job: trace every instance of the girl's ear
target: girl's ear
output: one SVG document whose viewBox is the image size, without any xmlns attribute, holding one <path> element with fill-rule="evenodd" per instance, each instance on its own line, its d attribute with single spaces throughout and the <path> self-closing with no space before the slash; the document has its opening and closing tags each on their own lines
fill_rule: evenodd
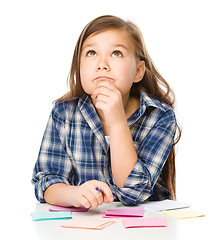
<svg viewBox="0 0 216 240">
<path fill-rule="evenodd" d="M 142 61 L 139 61 L 137 65 L 137 70 L 136 74 L 134 78 L 134 81 L 132 82 L 136 83 L 140 82 L 142 79 L 145 73 L 145 63 L 142 59 Z"/>
</svg>

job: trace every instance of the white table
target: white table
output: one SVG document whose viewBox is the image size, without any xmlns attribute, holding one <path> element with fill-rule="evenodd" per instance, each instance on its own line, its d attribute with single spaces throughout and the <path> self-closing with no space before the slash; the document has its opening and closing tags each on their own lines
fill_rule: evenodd
<svg viewBox="0 0 216 240">
<path fill-rule="evenodd" d="M 62 223 L 67 220 L 60 220 L 42 221 L 34 222 L 29 218 L 28 220 L 32 222 L 28 225 L 31 229 L 31 235 L 40 240 L 70 240 L 74 239 L 79 240 L 96 240 L 98 239 L 109 240 L 113 239 L 124 240 L 128 239 L 133 240 L 145 239 L 152 240 L 157 239 L 164 240 L 175 240 L 182 239 L 180 240 L 195 239 L 215 239 L 215 233 L 210 233 L 213 229 L 213 219 L 207 216 L 198 218 L 188 219 L 176 220 L 165 215 L 161 212 L 154 212 L 146 209 L 144 213 L 144 218 L 166 218 L 168 227 L 162 228 L 135 228 L 125 229 L 121 219 L 115 219 L 116 223 L 102 230 L 73 229 L 69 229 L 60 227 Z M 94 219 L 101 218 L 101 215 L 106 209 L 121 208 L 126 207 L 118 202 L 114 202 L 109 204 L 104 204 L 96 209 L 91 209 L 87 212 L 72 213 L 73 219 L 80 218 L 89 218 Z M 40 204 L 38 203 L 33 211 L 48 211 L 50 205 L 46 204 Z"/>
</svg>

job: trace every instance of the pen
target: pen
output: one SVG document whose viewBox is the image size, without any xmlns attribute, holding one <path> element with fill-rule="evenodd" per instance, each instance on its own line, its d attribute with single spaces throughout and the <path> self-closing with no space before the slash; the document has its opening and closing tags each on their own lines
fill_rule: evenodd
<svg viewBox="0 0 216 240">
<path fill-rule="evenodd" d="M 98 191 L 99 191 L 103 194 L 104 194 L 103 190 L 102 190 L 98 187 L 96 187 L 95 190 Z M 114 193 L 112 193 L 114 197 L 116 197 L 118 196 Z"/>
</svg>

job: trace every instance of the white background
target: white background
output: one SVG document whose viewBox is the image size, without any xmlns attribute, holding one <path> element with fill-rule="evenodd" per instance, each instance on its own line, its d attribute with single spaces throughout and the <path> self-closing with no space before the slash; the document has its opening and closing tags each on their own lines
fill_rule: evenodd
<svg viewBox="0 0 216 240">
<path fill-rule="evenodd" d="M 141 29 L 149 52 L 159 71 L 172 87 L 176 95 L 177 101 L 177 115 L 183 130 L 181 139 L 178 145 L 178 150 L 176 159 L 177 175 L 177 200 L 191 203 L 194 209 L 210 214 L 214 208 L 215 186 L 215 134 L 215 89 L 216 83 L 215 70 L 216 42 L 215 25 L 216 21 L 215 12 L 215 1 L 204 0 L 200 1 L 184 0 L 178 1 L 170 0 L 156 1 L 152 0 L 114 1 L 72 1 L 56 0 L 48 1 L 19 1 L 1 0 L 0 5 L 0 93 L 1 159 L 1 172 L 0 176 L 1 192 L 1 206 L 21 206 L 23 213 L 23 218 L 30 217 L 29 213 L 33 211 L 36 201 L 31 183 L 32 170 L 36 161 L 43 134 L 52 106 L 52 102 L 67 92 L 66 81 L 70 66 L 74 47 L 81 31 L 88 22 L 94 18 L 104 14 L 110 14 L 134 21 Z"/>
</svg>

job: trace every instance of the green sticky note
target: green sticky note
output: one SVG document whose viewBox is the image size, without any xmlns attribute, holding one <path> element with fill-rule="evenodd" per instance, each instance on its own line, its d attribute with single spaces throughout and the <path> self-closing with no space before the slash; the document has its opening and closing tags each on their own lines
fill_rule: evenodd
<svg viewBox="0 0 216 240">
<path fill-rule="evenodd" d="M 71 212 L 69 211 L 63 211 L 61 212 L 35 212 L 31 213 L 32 219 L 34 221 L 53 220 L 68 219 L 70 219 L 72 218 Z"/>
</svg>

